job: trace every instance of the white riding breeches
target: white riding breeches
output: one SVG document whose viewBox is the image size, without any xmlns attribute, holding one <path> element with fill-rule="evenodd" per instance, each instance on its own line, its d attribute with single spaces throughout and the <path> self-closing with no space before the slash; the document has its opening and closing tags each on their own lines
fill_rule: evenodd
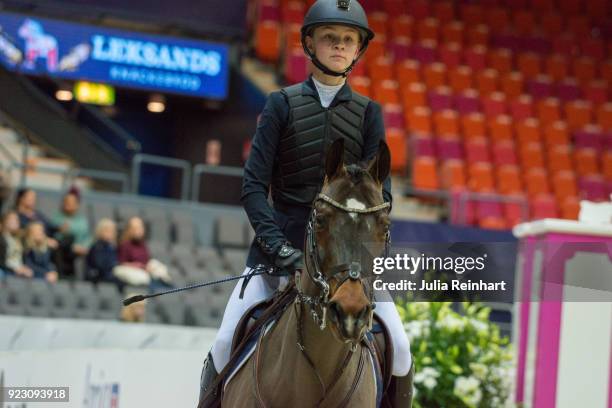
<svg viewBox="0 0 612 408">
<path fill-rule="evenodd" d="M 229 361 L 233 336 L 239 322 L 246 311 L 255 304 L 268 298 L 275 291 L 267 285 L 261 274 L 251 278 L 246 288 L 242 300 L 239 297 L 243 279 L 239 280 L 231 295 L 225 310 L 222 322 L 211 350 L 213 361 L 217 372 L 221 371 Z M 410 344 L 397 309 L 392 302 L 377 302 L 375 312 L 384 322 L 389 330 L 393 347 L 393 375 L 402 377 L 408 374 L 412 363 L 411 359 Z M 242 274 L 246 274 L 252 269 L 247 267 Z"/>
</svg>

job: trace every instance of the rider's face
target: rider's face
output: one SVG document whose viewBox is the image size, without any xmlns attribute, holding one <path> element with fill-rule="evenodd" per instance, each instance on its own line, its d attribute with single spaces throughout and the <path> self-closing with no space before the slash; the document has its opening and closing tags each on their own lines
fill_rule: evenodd
<svg viewBox="0 0 612 408">
<path fill-rule="evenodd" d="M 326 66 L 334 71 L 340 72 L 349 67 L 352 62 L 358 55 L 360 43 L 360 37 L 359 33 L 356 29 L 346 26 L 340 25 L 318 26 L 314 31 L 312 37 L 307 37 L 307 44 L 310 49 L 314 51 L 317 58 Z"/>
</svg>

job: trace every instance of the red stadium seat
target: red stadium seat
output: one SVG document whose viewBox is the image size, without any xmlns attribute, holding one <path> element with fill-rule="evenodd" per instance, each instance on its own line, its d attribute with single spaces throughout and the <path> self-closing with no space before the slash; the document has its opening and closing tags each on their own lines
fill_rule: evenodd
<svg viewBox="0 0 612 408">
<path fill-rule="evenodd" d="M 487 56 L 489 68 L 495 71 L 500 75 L 507 74 L 512 71 L 512 54 L 511 50 L 504 48 L 496 48 L 491 50 L 490 50 Z"/>
<path fill-rule="evenodd" d="M 497 166 L 508 165 L 517 165 L 518 163 L 516 152 L 515 144 L 511 141 L 502 141 L 493 143 L 492 150 L 493 157 L 493 161 Z"/>
<path fill-rule="evenodd" d="M 569 130 L 565 122 L 561 121 L 556 121 L 544 127 L 544 137 L 547 148 L 557 145 L 568 145 L 570 141 Z"/>
<path fill-rule="evenodd" d="M 359 76 L 349 75 L 348 80 L 350 85 L 353 90 L 365 96 L 370 97 L 371 93 L 370 88 L 371 90 L 371 81 L 368 77 L 364 76 Z"/>
<path fill-rule="evenodd" d="M 406 88 L 411 84 L 417 82 L 421 82 L 420 65 L 419 61 L 413 60 L 405 60 L 395 64 L 396 77 L 400 84 L 402 88 Z"/>
<path fill-rule="evenodd" d="M 413 38 L 414 18 L 409 15 L 404 14 L 395 16 L 391 15 L 391 32 L 393 37 L 404 37 Z"/>
<path fill-rule="evenodd" d="M 547 159 L 548 169 L 551 174 L 555 174 L 562 171 L 573 171 L 572 151 L 569 145 L 561 145 L 555 144 L 547 147 Z"/>
<path fill-rule="evenodd" d="M 501 90 L 508 98 L 512 99 L 517 97 L 523 93 L 524 86 L 524 82 L 523 75 L 519 72 L 514 71 L 504 75 L 500 78 Z"/>
<path fill-rule="evenodd" d="M 493 168 L 490 163 L 480 162 L 469 164 L 469 179 L 468 183 L 470 190 L 477 192 L 485 193 L 494 192 L 495 183 L 494 182 Z"/>
<path fill-rule="evenodd" d="M 384 80 L 378 83 L 374 83 L 373 88 L 374 99 L 382 104 L 399 104 L 400 102 L 399 85 L 397 81 L 391 80 Z"/>
<path fill-rule="evenodd" d="M 255 51 L 257 58 L 258 58 L 266 62 L 272 62 L 274 63 L 278 61 L 280 54 L 280 39 L 281 27 L 279 23 L 274 21 L 263 21 L 258 24 L 256 28 L 255 41 Z"/>
<path fill-rule="evenodd" d="M 449 190 L 462 190 L 466 188 L 466 174 L 465 163 L 461 160 L 453 159 L 443 161 L 441 168 L 441 180 L 443 188 Z"/>
<path fill-rule="evenodd" d="M 436 134 L 440 137 L 457 137 L 460 133 L 459 116 L 456 111 L 450 109 L 447 109 L 434 113 L 434 130 Z"/>
<path fill-rule="evenodd" d="M 568 76 L 569 70 L 569 63 L 568 59 L 564 56 L 560 54 L 552 54 L 547 56 L 545 60 L 545 73 L 549 76 L 555 81 L 560 81 Z"/>
<path fill-rule="evenodd" d="M 440 25 L 437 19 L 432 17 L 430 17 L 422 20 L 417 21 L 416 28 L 417 38 L 420 40 L 429 40 L 437 42 L 439 38 Z"/>
<path fill-rule="evenodd" d="M 461 65 L 454 68 L 450 69 L 449 74 L 449 84 L 452 89 L 455 93 L 458 93 L 468 89 L 472 88 L 473 83 L 472 74 L 472 70 L 469 66 Z"/>
<path fill-rule="evenodd" d="M 489 135 L 492 141 L 496 142 L 497 141 L 508 140 L 512 141 L 513 139 L 512 119 L 508 116 L 504 115 L 500 115 L 489 119 L 488 124 Z"/>
<path fill-rule="evenodd" d="M 538 101 L 537 104 L 537 116 L 540 122 L 544 126 L 549 125 L 561 119 L 561 114 L 560 103 L 558 99 L 554 98 L 546 98 Z"/>
<path fill-rule="evenodd" d="M 412 181 L 414 187 L 418 189 L 431 190 L 439 189 L 440 185 L 437 170 L 437 164 L 436 160 L 430 157 L 416 157 L 413 162 Z"/>
<path fill-rule="evenodd" d="M 464 24 L 460 21 L 453 21 L 443 24 L 441 29 L 441 33 L 442 41 L 446 43 L 452 43 L 463 44 L 464 40 L 464 30 L 465 32 Z"/>
<path fill-rule="evenodd" d="M 521 164 L 523 168 L 527 171 L 533 168 L 544 168 L 544 154 L 540 143 L 536 142 L 530 142 L 526 144 L 521 144 L 519 149 L 521 160 Z"/>
<path fill-rule="evenodd" d="M 515 121 L 520 121 L 535 117 L 535 112 L 533 98 L 528 95 L 522 95 L 510 102 L 510 114 Z"/>
<path fill-rule="evenodd" d="M 533 118 L 529 118 L 521 121 L 515 122 L 515 129 L 517 141 L 519 145 L 526 145 L 534 142 L 539 144 L 542 140 L 542 138 L 539 121 Z"/>
<path fill-rule="evenodd" d="M 575 149 L 574 154 L 574 160 L 576 172 L 579 176 L 588 176 L 600 173 L 599 172 L 598 157 L 598 153 L 595 149 L 589 148 L 582 148 L 580 149 Z"/>
<path fill-rule="evenodd" d="M 391 171 L 397 173 L 404 174 L 406 170 L 408 153 L 407 155 L 407 142 L 403 129 L 389 128 L 386 132 L 386 142 L 391 153 Z"/>
<path fill-rule="evenodd" d="M 449 1 L 437 1 L 432 5 L 433 9 L 432 10 L 432 14 L 441 24 L 445 24 L 455 19 L 455 13 L 454 6 L 453 2 Z"/>
<path fill-rule="evenodd" d="M 472 113 L 462 116 L 461 120 L 461 124 L 462 132 L 464 139 L 468 140 L 474 138 L 486 137 L 487 134 L 485 117 L 480 113 Z"/>
<path fill-rule="evenodd" d="M 554 197 L 548 194 L 544 194 L 536 197 L 531 200 L 531 218 L 535 220 L 537 219 L 552 218 L 558 218 L 558 211 L 556 203 Z"/>
<path fill-rule="evenodd" d="M 523 186 L 521 182 L 521 174 L 520 170 L 518 166 L 508 165 L 503 165 L 496 168 L 497 184 L 497 191 L 501 194 L 506 195 L 521 194 L 523 191 Z"/>
<path fill-rule="evenodd" d="M 405 87 L 402 88 L 402 97 L 403 103 L 405 108 L 408 109 L 419 106 L 427 106 L 426 86 L 422 83 L 414 82 Z"/>
<path fill-rule="evenodd" d="M 488 95 L 481 95 L 481 103 L 483 107 L 483 113 L 488 117 L 495 117 L 501 115 L 505 115 L 507 112 L 507 106 L 506 97 L 503 93 L 499 92 L 495 92 Z"/>
<path fill-rule="evenodd" d="M 572 131 L 579 129 L 583 127 L 591 122 L 593 113 L 592 110 L 593 109 L 591 103 L 581 100 L 571 101 L 566 103 L 564 107 L 566 120 L 569 128 Z"/>
<path fill-rule="evenodd" d="M 424 81 L 426 85 L 429 89 L 432 89 L 446 85 L 446 78 L 447 74 L 445 65 L 441 63 L 435 62 L 435 63 L 424 66 L 423 73 Z"/>
<path fill-rule="evenodd" d="M 489 147 L 487 139 L 483 138 L 473 138 L 465 141 L 465 154 L 468 164 L 478 163 L 483 162 L 487 163 L 491 162 L 491 159 L 489 151 Z"/>
<path fill-rule="evenodd" d="M 541 59 L 539 55 L 531 52 L 526 52 L 518 55 L 517 61 L 517 65 L 519 72 L 524 76 L 525 80 L 529 80 L 534 78 L 542 72 L 542 63 Z"/>
<path fill-rule="evenodd" d="M 499 75 L 497 70 L 493 69 L 486 69 L 477 73 L 476 78 L 478 92 L 482 95 L 488 95 L 499 90 Z"/>
<path fill-rule="evenodd" d="M 548 180 L 548 176 L 546 170 L 542 168 L 531 168 L 523 174 L 527 192 L 530 197 L 535 197 L 542 194 L 548 194 L 550 191 Z"/>
<path fill-rule="evenodd" d="M 446 65 L 448 70 L 454 69 L 460 65 L 462 61 L 462 50 L 460 44 L 456 43 L 448 43 L 440 46 L 438 50 L 440 62 Z"/>
<path fill-rule="evenodd" d="M 570 171 L 562 171 L 553 175 L 552 184 L 554 192 L 558 202 L 561 203 L 568 197 L 574 197 L 578 195 L 577 185 L 577 181 L 574 172 Z"/>
<path fill-rule="evenodd" d="M 431 111 L 428 107 L 424 106 L 419 106 L 412 108 L 408 108 L 404 110 L 405 116 L 405 121 L 410 132 L 420 134 L 426 134 L 428 135 L 433 133 L 432 115 Z"/>
</svg>

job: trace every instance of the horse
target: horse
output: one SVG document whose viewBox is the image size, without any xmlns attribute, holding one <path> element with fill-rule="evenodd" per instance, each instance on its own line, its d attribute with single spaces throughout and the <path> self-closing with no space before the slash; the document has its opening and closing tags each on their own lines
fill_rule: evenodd
<svg viewBox="0 0 612 408">
<path fill-rule="evenodd" d="M 372 324 L 374 307 L 371 285 L 373 254 L 380 255 L 389 245 L 389 204 L 383 201 L 382 185 L 390 171 L 390 154 L 387 145 L 382 141 L 377 154 L 368 164 L 344 165 L 344 140 L 339 138 L 331 146 L 326 155 L 324 184 L 313 204 L 305 235 L 304 269 L 296 271 L 294 280 L 296 296 L 268 331 L 262 330 L 255 351 L 234 375 L 222 394 L 221 406 L 235 408 L 293 407 L 297 408 L 328 407 L 375 407 L 377 403 L 377 392 L 372 348 L 362 340 Z M 368 251 L 361 246 L 368 243 Z"/>
<path fill-rule="evenodd" d="M 23 65 L 29 69 L 34 69 L 36 65 L 36 59 L 41 58 L 46 60 L 46 67 L 49 72 L 55 72 L 57 69 L 59 53 L 58 48 L 58 44 L 56 38 L 49 34 L 45 33 L 41 23 L 32 19 L 26 19 L 23 24 L 19 27 L 18 34 L 25 42 L 25 60 Z"/>
</svg>

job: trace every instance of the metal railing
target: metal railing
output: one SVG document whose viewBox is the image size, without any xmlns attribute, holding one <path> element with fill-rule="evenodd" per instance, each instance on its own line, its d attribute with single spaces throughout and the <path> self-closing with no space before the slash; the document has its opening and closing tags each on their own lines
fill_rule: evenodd
<svg viewBox="0 0 612 408">
<path fill-rule="evenodd" d="M 138 194 L 141 176 L 141 166 L 143 163 L 152 164 L 164 167 L 177 168 L 182 170 L 181 181 L 181 200 L 189 200 L 189 184 L 191 173 L 191 165 L 185 160 L 154 155 L 141 153 L 137 153 L 132 160 L 132 178 L 131 189 L 134 194 Z"/>
<path fill-rule="evenodd" d="M 63 180 L 62 187 L 65 188 L 75 180 L 78 177 L 82 176 L 95 179 L 117 182 L 121 184 L 121 193 L 129 193 L 129 182 L 130 182 L 128 174 L 119 172 L 92 169 L 72 168 L 67 171 Z"/>
<path fill-rule="evenodd" d="M 520 197 L 507 196 L 491 193 L 479 193 L 467 191 L 461 191 L 454 194 L 446 190 L 435 189 L 429 190 L 419 189 L 409 186 L 404 189 L 404 194 L 418 197 L 438 199 L 444 201 L 446 208 L 449 209 L 449 215 L 451 208 L 451 202 L 455 197 L 458 201 L 457 210 L 458 218 L 457 220 L 460 225 L 467 225 L 467 210 L 468 202 L 490 202 L 503 204 L 507 203 L 512 204 L 519 204 L 521 211 L 521 217 L 524 221 L 529 219 L 529 211 L 527 199 Z"/>
<path fill-rule="evenodd" d="M 191 189 L 191 201 L 199 201 L 200 193 L 200 187 L 203 174 L 209 174 L 238 177 L 242 177 L 244 173 L 244 169 L 240 167 L 223 166 L 219 166 L 203 164 L 196 164 L 193 168 L 192 184 Z"/>
</svg>

